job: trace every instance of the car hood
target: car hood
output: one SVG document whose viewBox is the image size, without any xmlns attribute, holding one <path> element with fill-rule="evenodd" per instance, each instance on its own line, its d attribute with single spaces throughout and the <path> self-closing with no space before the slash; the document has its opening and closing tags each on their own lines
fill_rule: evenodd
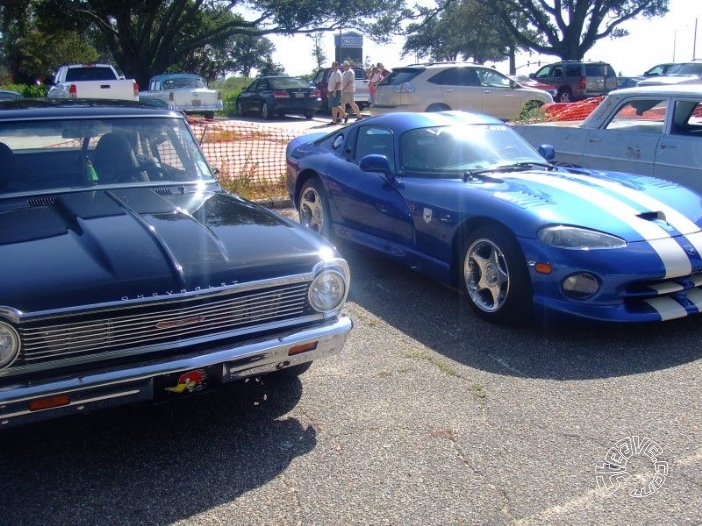
<svg viewBox="0 0 702 526">
<path fill-rule="evenodd" d="M 680 235 L 699 235 L 702 224 L 702 197 L 690 190 L 670 182 L 645 176 L 592 170 L 562 169 L 557 172 L 529 171 L 499 174 L 504 182 L 504 191 L 494 193 L 496 197 L 532 211 L 541 223 L 574 225 L 614 234 L 630 242 L 649 241 L 657 239 L 667 239 Z"/>
<path fill-rule="evenodd" d="M 232 195 L 218 192 L 190 192 L 167 189 L 131 188 L 125 189 L 69 193 L 33 198 L 0 200 L 0 259 L 3 263 L 0 284 L 0 306 L 29 312 L 146 297 L 166 297 L 173 294 L 273 278 L 309 271 L 330 249 L 321 238 L 274 213 Z"/>
</svg>

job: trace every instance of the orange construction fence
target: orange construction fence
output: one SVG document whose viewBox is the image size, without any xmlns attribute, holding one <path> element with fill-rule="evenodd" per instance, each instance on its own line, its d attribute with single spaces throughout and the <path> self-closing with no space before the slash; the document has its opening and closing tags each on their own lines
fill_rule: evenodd
<svg viewBox="0 0 702 526">
<path fill-rule="evenodd" d="M 284 180 L 286 171 L 285 149 L 290 140 L 300 135 L 309 134 L 309 130 L 294 131 L 290 129 L 273 127 L 269 125 L 237 121 L 190 120 L 190 125 L 204 152 L 210 165 L 218 170 L 220 180 L 245 178 L 248 186 L 261 187 L 279 183 Z"/>
</svg>

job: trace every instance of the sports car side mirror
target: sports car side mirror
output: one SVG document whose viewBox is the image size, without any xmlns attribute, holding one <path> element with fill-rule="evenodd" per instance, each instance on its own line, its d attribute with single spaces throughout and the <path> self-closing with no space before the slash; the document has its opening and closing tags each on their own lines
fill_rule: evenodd
<svg viewBox="0 0 702 526">
<path fill-rule="evenodd" d="M 553 160 L 555 157 L 555 149 L 552 145 L 548 144 L 543 144 L 538 147 L 538 153 L 545 159 L 549 161 Z"/>
<path fill-rule="evenodd" d="M 392 173 L 389 161 L 386 156 L 377 154 L 369 154 L 362 158 L 359 164 L 360 170 L 367 172 L 375 172 L 385 174 L 388 178 L 392 178 Z"/>
</svg>

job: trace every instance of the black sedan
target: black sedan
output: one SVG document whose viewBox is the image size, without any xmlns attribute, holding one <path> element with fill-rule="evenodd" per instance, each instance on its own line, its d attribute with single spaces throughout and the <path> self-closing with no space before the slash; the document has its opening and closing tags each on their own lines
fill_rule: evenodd
<svg viewBox="0 0 702 526">
<path fill-rule="evenodd" d="M 0 343 L 0 427 L 137 401 L 178 397 L 213 388 L 219 384 L 265 374 L 288 376 L 303 373 L 312 361 L 341 351 L 352 323 L 342 312 L 349 289 L 348 264 L 320 237 L 281 216 L 221 189 L 182 114 L 127 101 L 25 100 L 0 102 Z"/>
<path fill-rule="evenodd" d="M 236 103 L 237 114 L 243 116 L 249 112 L 260 113 L 264 119 L 270 119 L 276 116 L 282 116 L 286 114 L 299 114 L 311 120 L 315 113 L 321 109 L 321 91 L 298 77 L 282 76 L 267 76 L 258 78 L 248 87 L 239 94 Z"/>
</svg>

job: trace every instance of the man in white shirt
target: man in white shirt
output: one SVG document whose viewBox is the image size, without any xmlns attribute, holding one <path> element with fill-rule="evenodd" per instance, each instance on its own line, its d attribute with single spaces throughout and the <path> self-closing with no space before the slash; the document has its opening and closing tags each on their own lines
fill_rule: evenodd
<svg viewBox="0 0 702 526">
<path fill-rule="evenodd" d="M 343 61 L 343 67 L 344 71 L 342 75 L 341 102 L 341 107 L 344 112 L 347 104 L 352 108 L 356 116 L 357 120 L 361 120 L 363 118 L 361 114 L 358 106 L 355 101 L 355 72 L 351 67 L 349 61 Z M 344 116 L 344 122 L 347 122 L 349 117 L 347 113 Z"/>
<path fill-rule="evenodd" d="M 338 62 L 335 61 L 331 63 L 332 71 L 329 76 L 327 88 L 328 90 L 328 106 L 331 113 L 332 121 L 328 124 L 333 124 L 340 123 L 344 114 L 343 110 L 340 105 L 341 94 L 342 76 L 341 71 L 339 71 Z"/>
</svg>

